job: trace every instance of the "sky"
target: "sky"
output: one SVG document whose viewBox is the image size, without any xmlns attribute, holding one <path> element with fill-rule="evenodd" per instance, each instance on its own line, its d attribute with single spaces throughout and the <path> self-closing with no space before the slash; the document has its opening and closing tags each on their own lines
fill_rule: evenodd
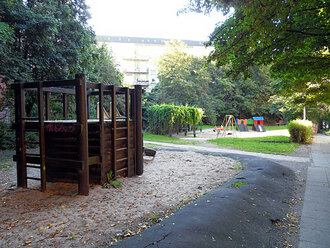
<svg viewBox="0 0 330 248">
<path fill-rule="evenodd" d="M 92 17 L 88 22 L 97 35 L 122 36 L 140 37 L 161 38 L 173 39 L 190 40 L 207 41 L 209 36 L 215 28 L 217 23 L 225 20 L 221 13 L 215 11 L 208 16 L 196 13 L 181 14 L 177 17 L 177 11 L 188 4 L 188 0 L 86 0 L 87 5 L 90 7 L 89 11 Z"/>
</svg>

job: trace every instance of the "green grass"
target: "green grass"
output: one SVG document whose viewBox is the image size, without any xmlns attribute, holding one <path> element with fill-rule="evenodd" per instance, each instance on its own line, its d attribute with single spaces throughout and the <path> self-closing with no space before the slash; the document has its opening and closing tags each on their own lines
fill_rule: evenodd
<svg viewBox="0 0 330 248">
<path fill-rule="evenodd" d="M 240 181 L 238 181 L 236 182 L 232 184 L 231 183 L 231 188 L 238 188 L 243 185 L 247 185 L 248 183 Z"/>
<path fill-rule="evenodd" d="M 201 127 L 203 129 L 201 130 L 209 129 L 213 129 L 214 127 L 214 125 L 201 125 L 203 126 L 198 126 L 198 130 L 200 130 Z"/>
<path fill-rule="evenodd" d="M 200 143 L 196 141 L 192 141 L 184 140 L 174 137 L 171 137 L 163 135 L 157 135 L 148 133 L 144 133 L 143 136 L 144 141 L 149 141 L 160 142 L 167 143 L 184 144 L 198 144 Z"/>
<path fill-rule="evenodd" d="M 268 131 L 280 130 L 284 130 L 288 129 L 288 126 L 286 125 L 282 125 L 280 126 L 264 126 L 267 132 Z"/>
<path fill-rule="evenodd" d="M 225 147 L 229 147 L 245 151 L 254 152 L 266 153 L 275 154 L 280 154 L 284 155 L 289 153 L 293 153 L 299 145 L 295 143 L 290 142 L 290 137 L 286 136 L 265 136 L 267 137 L 247 138 L 220 138 L 216 139 L 208 140 L 208 142 L 213 143 L 219 146 Z"/>
</svg>

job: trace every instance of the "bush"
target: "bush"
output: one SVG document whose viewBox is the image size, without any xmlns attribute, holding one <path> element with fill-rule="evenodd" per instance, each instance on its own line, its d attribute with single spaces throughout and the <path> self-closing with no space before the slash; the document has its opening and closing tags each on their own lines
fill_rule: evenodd
<svg viewBox="0 0 330 248">
<path fill-rule="evenodd" d="M 311 142 L 313 133 L 312 126 L 312 122 L 307 120 L 301 120 L 297 119 L 299 120 L 295 120 L 291 121 L 288 125 L 288 128 L 291 138 L 293 142 L 306 144 Z"/>
<path fill-rule="evenodd" d="M 10 150 L 15 149 L 15 132 L 11 129 L 11 125 L 6 123 L 0 122 L 0 150 Z"/>
<path fill-rule="evenodd" d="M 192 107 L 181 106 L 169 105 L 161 104 L 163 105 L 152 105 L 147 108 L 148 124 L 148 131 L 154 134 L 167 134 L 171 135 L 173 128 L 179 129 L 186 125 L 190 125 L 195 126 L 200 122 L 203 115 L 203 110 L 198 108 Z"/>
</svg>

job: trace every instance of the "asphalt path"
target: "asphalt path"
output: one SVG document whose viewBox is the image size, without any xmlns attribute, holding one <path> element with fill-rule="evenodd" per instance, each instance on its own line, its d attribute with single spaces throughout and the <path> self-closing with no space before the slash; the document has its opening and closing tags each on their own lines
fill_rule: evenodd
<svg viewBox="0 0 330 248">
<path fill-rule="evenodd" d="M 165 248 L 176 247 L 185 248 L 200 247 L 283 247 L 285 240 L 283 236 L 285 223 L 288 213 L 292 210 L 289 203 L 296 197 L 295 186 L 297 180 L 295 172 L 288 167 L 282 165 L 275 160 L 268 159 L 259 156 L 235 153 L 213 152 L 204 151 L 203 153 L 226 156 L 240 161 L 244 170 L 230 181 L 174 213 L 171 217 L 137 235 L 116 244 L 113 247 L 152 247 Z M 233 187 L 236 182 L 243 185 L 239 187 Z M 293 161 L 285 161 L 291 163 L 297 163 Z"/>
</svg>

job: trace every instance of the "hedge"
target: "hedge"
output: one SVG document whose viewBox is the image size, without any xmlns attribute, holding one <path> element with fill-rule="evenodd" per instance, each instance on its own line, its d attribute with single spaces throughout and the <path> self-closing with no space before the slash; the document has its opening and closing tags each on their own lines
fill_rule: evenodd
<svg viewBox="0 0 330 248">
<path fill-rule="evenodd" d="M 153 105 L 147 108 L 148 124 L 148 131 L 155 134 L 167 134 L 171 135 L 172 131 L 174 127 L 178 129 L 188 124 L 194 126 L 196 126 L 201 120 L 203 116 L 203 110 L 199 108 L 182 106 L 170 105 L 163 104 L 161 105 Z"/>
<path fill-rule="evenodd" d="M 311 142 L 313 134 L 312 123 L 311 121 L 305 120 L 301 120 L 297 119 L 292 121 L 288 124 L 288 128 L 292 141 L 298 143 L 305 143 L 303 144 L 309 143 Z"/>
</svg>

